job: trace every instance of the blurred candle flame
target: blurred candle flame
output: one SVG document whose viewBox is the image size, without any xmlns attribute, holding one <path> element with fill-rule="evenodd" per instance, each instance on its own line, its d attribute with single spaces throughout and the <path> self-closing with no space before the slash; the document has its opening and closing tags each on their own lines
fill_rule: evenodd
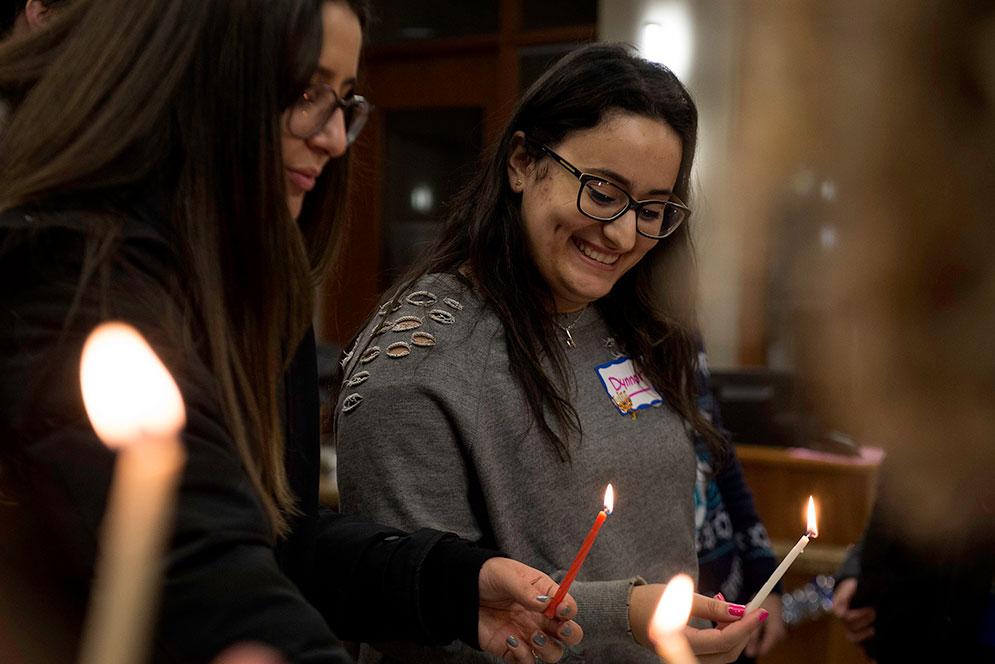
<svg viewBox="0 0 995 664">
<path fill-rule="evenodd" d="M 604 510 L 606 514 L 610 514 L 613 512 L 614 500 L 614 496 L 613 487 L 610 482 L 607 486 L 606 491 L 604 497 Z"/>
<path fill-rule="evenodd" d="M 818 530 L 816 516 L 816 510 L 813 496 L 810 496 L 807 509 L 807 533 L 810 537 L 815 538 L 818 536 Z"/>
<path fill-rule="evenodd" d="M 80 379 L 85 407 L 94 429 L 103 442 L 110 447 L 118 447 L 151 437 L 176 436 L 185 425 L 185 410 L 180 392 L 173 378 L 144 338 L 132 326 L 112 321 L 101 325 L 92 332 L 83 349 L 80 370 Z"/>
<path fill-rule="evenodd" d="M 650 638 L 659 645 L 670 634 L 679 630 L 687 623 L 692 605 L 693 591 L 693 581 L 687 574 L 679 574 L 671 579 L 663 593 L 651 620 L 649 630 Z"/>
</svg>

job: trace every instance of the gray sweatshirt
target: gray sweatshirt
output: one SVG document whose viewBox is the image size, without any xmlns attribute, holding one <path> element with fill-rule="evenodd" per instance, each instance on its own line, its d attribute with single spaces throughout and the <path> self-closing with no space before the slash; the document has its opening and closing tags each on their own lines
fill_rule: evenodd
<svg viewBox="0 0 995 664">
<path fill-rule="evenodd" d="M 530 422 L 530 412 L 509 365 L 502 324 L 467 283 L 452 274 L 426 275 L 396 311 L 381 310 L 344 362 L 346 373 L 334 419 L 341 509 L 409 530 L 424 526 L 454 532 L 562 579 L 602 507 L 606 484 L 614 484 L 616 502 L 570 591 L 580 605 L 577 619 L 586 636 L 563 662 L 659 662 L 657 658 L 634 642 L 628 624 L 628 597 L 634 583 L 664 583 L 679 572 L 697 575 L 693 507 L 696 458 L 681 418 L 664 404 L 639 409 L 634 419 L 616 406 L 616 391 L 627 391 L 635 405 L 656 393 L 643 392 L 634 369 L 627 378 L 624 364 L 596 370 L 623 357 L 595 307 L 559 320 L 569 329 L 577 347 L 565 349 L 573 379 L 567 389 L 582 425 L 582 436 L 570 439 L 570 461 L 562 461 Z M 396 644 L 362 647 L 361 662 L 495 662 L 499 660 L 456 643 L 442 650 Z"/>
</svg>

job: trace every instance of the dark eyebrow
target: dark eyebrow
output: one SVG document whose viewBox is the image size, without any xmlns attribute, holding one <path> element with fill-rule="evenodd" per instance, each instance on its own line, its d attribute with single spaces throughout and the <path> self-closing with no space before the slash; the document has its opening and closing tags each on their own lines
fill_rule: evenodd
<svg viewBox="0 0 995 664">
<path fill-rule="evenodd" d="M 334 73 L 326 68 L 318 64 L 312 77 L 312 82 L 330 83 L 335 77 Z M 356 82 L 356 78 L 353 77 L 343 81 L 343 86 L 350 91 L 355 87 Z"/>
<path fill-rule="evenodd" d="M 631 182 L 623 176 L 609 169 L 591 169 L 593 170 L 583 172 L 601 176 L 609 180 L 614 184 L 620 185 L 631 194 Z M 658 195 L 672 195 L 672 189 L 666 188 L 650 190 L 647 195 L 653 196 Z"/>
<path fill-rule="evenodd" d="M 322 82 L 326 82 L 334 78 L 334 73 L 318 64 L 315 70 L 313 78 L 321 79 Z"/>
</svg>

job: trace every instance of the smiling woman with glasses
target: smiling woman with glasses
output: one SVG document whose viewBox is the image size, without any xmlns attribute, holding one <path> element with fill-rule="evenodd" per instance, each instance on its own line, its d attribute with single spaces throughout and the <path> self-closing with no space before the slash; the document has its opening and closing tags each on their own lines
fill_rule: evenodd
<svg viewBox="0 0 995 664">
<path fill-rule="evenodd" d="M 341 508 L 405 527 L 441 527 L 510 552 L 556 575 L 563 574 L 573 559 L 610 481 L 620 501 L 570 589 L 578 600 L 586 639 L 563 662 L 658 663 L 648 644 L 648 621 L 666 582 L 678 571 L 696 575 L 694 491 L 698 458 L 687 427 L 699 433 L 714 459 L 722 456 L 726 443 L 697 408 L 698 333 L 694 314 L 689 185 L 697 132 L 697 111 L 686 89 L 668 69 L 638 58 L 621 45 L 599 44 L 580 48 L 555 65 L 525 93 L 479 172 L 453 202 L 442 233 L 420 264 L 390 290 L 344 359 L 343 379 L 333 412 Z M 712 662 L 733 661 L 760 624 L 761 610 L 739 620 L 724 601 L 698 596 L 693 613 L 723 623 L 723 629 L 692 632 L 693 645 Z M 363 648 L 362 661 L 494 662 L 457 644 L 437 651 Z M 563 634 L 535 633 L 528 644 L 535 648 Z"/>
</svg>

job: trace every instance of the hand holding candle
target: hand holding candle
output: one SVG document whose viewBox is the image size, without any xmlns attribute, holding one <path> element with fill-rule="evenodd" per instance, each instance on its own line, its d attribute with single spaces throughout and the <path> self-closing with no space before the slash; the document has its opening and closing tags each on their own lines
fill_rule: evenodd
<svg viewBox="0 0 995 664">
<path fill-rule="evenodd" d="M 746 613 L 758 609 L 793 562 L 804 550 L 810 539 L 818 536 L 814 499 L 810 496 L 807 511 L 807 528 L 806 532 L 784 558 L 780 564 L 746 607 Z"/>
<path fill-rule="evenodd" d="M 605 492 L 603 510 L 599 512 L 594 523 L 560 585 L 558 590 L 546 609 L 544 614 L 549 618 L 553 618 L 557 607 L 569 590 L 571 584 L 579 572 L 585 558 L 593 544 L 602 525 L 613 509 L 614 498 L 612 486 L 609 482 Z"/>
<path fill-rule="evenodd" d="M 698 664 L 689 644 L 682 631 L 689 617 L 693 598 L 693 582 L 688 575 L 679 574 L 670 581 L 663 593 L 651 620 L 649 628 L 649 635 L 656 647 L 657 654 L 668 664 Z"/>
<path fill-rule="evenodd" d="M 100 538 L 96 575 L 82 638 L 80 660 L 81 664 L 140 664 L 148 659 L 148 640 L 156 611 L 162 551 L 170 531 L 173 502 L 185 456 L 179 434 L 185 423 L 185 412 L 180 392 L 168 371 L 138 332 L 125 324 L 111 323 L 97 327 L 85 344 L 79 369 L 84 403 L 94 429 L 106 445 L 119 450 Z"/>
</svg>

